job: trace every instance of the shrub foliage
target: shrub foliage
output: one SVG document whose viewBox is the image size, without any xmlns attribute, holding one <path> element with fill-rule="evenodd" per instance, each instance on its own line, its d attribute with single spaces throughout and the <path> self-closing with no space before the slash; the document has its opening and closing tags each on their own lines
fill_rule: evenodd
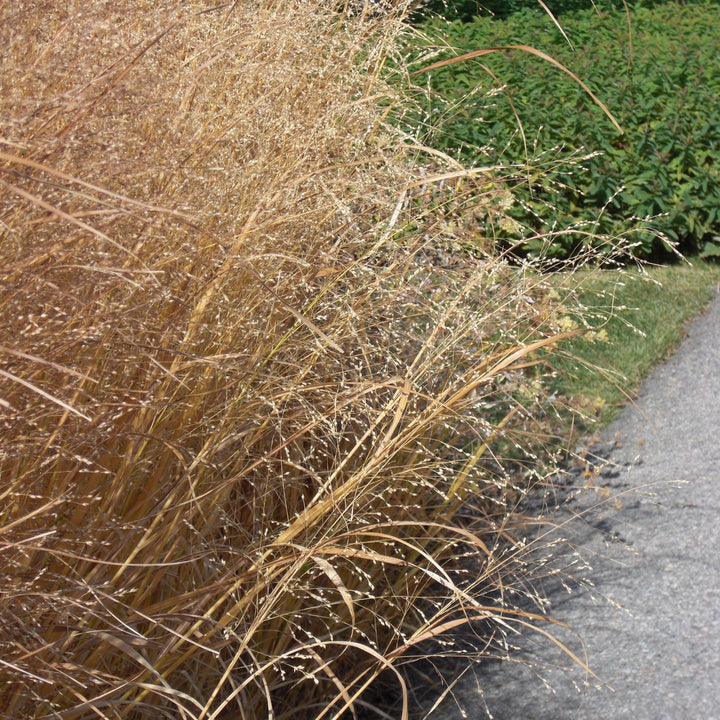
<svg viewBox="0 0 720 720">
<path fill-rule="evenodd" d="M 629 13 L 585 11 L 563 15 L 560 23 L 567 39 L 548 17 L 532 12 L 517 13 L 502 23 L 480 18 L 469 24 L 436 24 L 432 26 L 458 53 L 483 48 L 529 45 L 548 54 L 579 76 L 608 107 L 625 131 L 620 135 L 580 85 L 552 64 L 521 49 L 506 50 L 434 71 L 430 81 L 437 97 L 428 103 L 425 121 L 439 128 L 435 141 L 466 161 L 484 162 L 484 147 L 504 148 L 503 161 L 510 166 L 527 165 L 516 188 L 517 204 L 510 211 L 527 241 L 525 247 L 533 253 L 544 249 L 558 258 L 572 254 L 599 234 L 617 238 L 630 235 L 636 255 L 656 259 L 671 258 L 670 245 L 688 254 L 716 254 L 720 220 L 720 75 L 717 64 L 720 9 L 716 3 L 679 4 L 669 3 L 650 9 L 635 6 Z M 576 233 L 563 232 L 548 248 L 544 232 L 575 227 Z"/>
<path fill-rule="evenodd" d="M 440 16 L 449 20 L 472 21 L 475 16 L 491 16 L 499 19 L 503 19 L 517 12 L 528 10 L 540 13 L 547 12 L 539 0 L 427 0 L 420 2 L 416 13 L 420 17 Z M 620 9 L 624 7 L 623 0 L 544 0 L 544 5 L 555 16 L 583 9 L 596 8 L 604 10 L 615 8 Z M 664 0 L 636 0 L 630 4 L 650 7 Z"/>
</svg>

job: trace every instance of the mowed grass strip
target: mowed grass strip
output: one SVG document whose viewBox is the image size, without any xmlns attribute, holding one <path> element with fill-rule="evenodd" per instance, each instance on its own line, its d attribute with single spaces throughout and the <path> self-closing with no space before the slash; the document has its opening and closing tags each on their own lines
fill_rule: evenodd
<svg viewBox="0 0 720 720">
<path fill-rule="evenodd" d="M 558 395 L 568 399 L 573 408 L 581 410 L 586 419 L 584 430 L 603 427 L 613 420 L 624 406 L 636 396 L 640 384 L 653 368 L 666 359 L 684 338 L 686 324 L 705 308 L 716 292 L 720 278 L 720 266 L 695 259 L 690 262 L 671 266 L 646 266 L 640 269 L 607 270 L 587 269 L 566 275 L 557 274 L 558 288 L 562 290 L 575 289 L 584 316 L 594 324 L 594 330 L 562 345 L 563 355 L 552 359 L 557 373 L 552 387 Z"/>
</svg>

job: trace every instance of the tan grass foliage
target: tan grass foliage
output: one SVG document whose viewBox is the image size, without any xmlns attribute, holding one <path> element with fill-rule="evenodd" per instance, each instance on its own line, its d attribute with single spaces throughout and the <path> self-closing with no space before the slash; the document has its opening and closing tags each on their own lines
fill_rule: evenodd
<svg viewBox="0 0 720 720">
<path fill-rule="evenodd" d="M 557 330 L 551 300 L 493 256 L 455 252 L 468 238 L 448 221 L 441 198 L 430 202 L 416 193 L 430 175 L 463 174 L 384 127 L 384 109 L 393 98 L 380 79 L 402 12 L 349 14 L 315 0 L 212 2 L 29 1 L 0 3 L 0 414 L 0 550 L 6 578 L 0 587 L 0 716 L 7 718 L 266 718 L 333 717 L 368 706 L 362 692 L 388 668 L 407 701 L 400 662 L 472 615 L 498 627 L 521 617 L 504 602 L 476 599 L 503 586 L 515 554 L 509 535 L 508 490 L 497 443 L 520 443 L 529 401 L 521 370 Z M 482 204 L 481 182 L 467 176 L 463 203 Z M 470 503 L 474 519 L 457 518 Z"/>
</svg>

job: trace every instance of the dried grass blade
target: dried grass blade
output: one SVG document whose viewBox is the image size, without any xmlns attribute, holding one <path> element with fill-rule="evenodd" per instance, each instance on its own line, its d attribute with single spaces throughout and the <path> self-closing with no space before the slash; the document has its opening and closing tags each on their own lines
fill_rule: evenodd
<svg viewBox="0 0 720 720">
<path fill-rule="evenodd" d="M 402 691 L 402 699 L 401 720 L 408 720 L 409 716 L 408 711 L 409 697 L 407 685 L 402 675 L 394 666 L 388 657 L 380 653 L 373 648 L 367 645 L 362 645 L 354 641 L 336 641 L 325 644 L 340 644 L 344 646 L 355 648 L 363 652 L 368 654 L 376 660 L 379 666 L 392 672 L 397 679 Z M 340 717 L 344 711 L 351 708 L 353 704 L 360 696 L 372 681 L 375 677 L 372 677 L 354 692 L 352 697 L 345 701 L 345 704 L 336 711 L 335 717 Z M 329 705 L 317 716 L 316 720 L 320 720 L 333 710 L 333 706 Z"/>
<path fill-rule="evenodd" d="M 259 284 L 296 318 L 299 322 L 307 327 L 314 334 L 319 337 L 322 341 L 340 354 L 344 353 L 343 349 L 335 342 L 314 323 L 295 309 L 275 292 L 272 288 L 270 288 L 258 274 L 253 267 L 246 263 L 242 263 L 243 267 L 247 268 L 255 277 Z"/>
<path fill-rule="evenodd" d="M 554 15 L 548 7 L 543 0 L 538 0 L 538 2 L 549 16 L 555 25 L 561 33 L 567 42 L 571 49 L 575 49 L 573 44 L 565 32 L 563 28 Z"/>
<path fill-rule="evenodd" d="M 326 560 L 320 557 L 315 554 L 311 554 L 311 558 L 321 569 L 336 588 L 340 594 L 350 614 L 353 625 L 356 621 L 354 606 L 351 595 L 339 574 L 331 564 Z"/>
<path fill-rule="evenodd" d="M 0 374 L 8 379 L 24 386 L 63 408 L 63 409 L 76 415 L 89 422 L 92 422 L 92 418 L 71 406 L 67 403 L 60 399 L 43 390 L 32 383 L 4 370 L 0 369 Z"/>
<path fill-rule="evenodd" d="M 449 631 L 476 621 L 485 621 L 490 617 L 494 617 L 497 613 L 495 609 L 489 608 L 484 611 L 485 612 L 468 615 L 441 623 L 425 630 L 421 630 L 410 638 L 401 646 L 392 651 L 388 656 L 393 658 L 400 657 L 407 651 L 416 645 L 439 636 Z"/>
<path fill-rule="evenodd" d="M 62 505 L 64 501 L 62 498 L 56 498 L 15 520 L 6 524 L 0 525 L 0 535 L 8 532 L 35 517 L 41 516 L 45 513 L 48 513 L 58 506 Z M 30 542 L 45 536 L 55 534 L 57 531 L 53 529 L 42 533 L 31 538 L 24 539 L 22 542 Z"/>
<path fill-rule="evenodd" d="M 518 623 L 525 626 L 531 630 L 540 633 L 552 642 L 565 653 L 587 673 L 600 682 L 603 682 L 599 676 L 588 666 L 587 660 L 583 660 L 574 653 L 563 643 L 551 633 L 543 629 L 536 623 L 532 623 L 521 620 L 517 620 Z M 537 621 L 553 623 L 567 628 L 567 625 L 551 618 L 540 616 L 531 616 Z"/>
<path fill-rule="evenodd" d="M 4 353 L 50 367 L 63 373 L 68 374 L 83 380 L 88 380 L 94 383 L 99 382 L 85 374 L 83 374 L 71 369 L 40 357 L 10 348 L 4 346 L 0 346 L 0 353 Z"/>
<path fill-rule="evenodd" d="M 333 556 L 351 557 L 366 560 L 375 563 L 380 563 L 384 565 L 407 566 L 408 561 L 395 557 L 368 550 L 360 550 L 352 548 L 343 548 L 323 547 L 314 550 L 314 554 L 325 554 Z"/>
<path fill-rule="evenodd" d="M 516 45 L 498 46 L 472 51 L 455 57 L 433 63 L 419 70 L 413 71 L 413 75 L 422 73 L 468 60 L 498 52 L 512 50 L 520 50 L 541 58 L 564 72 L 580 85 L 583 89 L 603 111 L 620 133 L 624 133 L 623 129 L 605 105 L 578 76 L 564 65 L 542 51 L 527 45 L 520 44 Z"/>
<path fill-rule="evenodd" d="M 403 383 L 403 387 L 397 391 L 396 396 L 397 401 L 397 406 L 394 413 L 393 419 L 383 438 L 379 444 L 375 452 L 375 457 L 381 456 L 389 444 L 397 428 L 401 421 L 409 400 L 411 389 L 411 385 L 409 379 L 405 378 Z"/>
<path fill-rule="evenodd" d="M 329 661 L 323 660 L 314 648 L 308 648 L 308 652 L 318 664 L 318 670 L 326 674 L 330 679 L 333 684 L 338 690 L 339 694 L 349 707 L 353 718 L 358 718 L 352 701 L 346 688 L 330 667 Z"/>
<path fill-rule="evenodd" d="M 140 209 L 166 214 L 188 220 L 193 219 L 189 216 L 177 211 L 146 203 L 93 184 L 44 164 L 12 154 L 0 151 L 0 159 L 25 166 L 52 175 L 72 184 L 76 184 L 120 202 L 129 204 Z"/>
<path fill-rule="evenodd" d="M 506 426 L 520 409 L 520 406 L 515 406 L 496 424 L 492 431 L 484 441 L 480 442 L 454 479 L 447 494 L 448 498 L 446 503 L 450 503 L 459 492 L 473 468 L 476 466 L 479 460 L 485 453 L 501 429 Z M 460 501 L 459 496 L 456 500 Z"/>
<path fill-rule="evenodd" d="M 124 247 L 120 244 L 101 231 L 82 221 L 76 217 L 44 201 L 40 198 L 14 185 L 12 185 L 0 179 L 0 184 L 8 190 L 28 200 L 32 203 L 46 210 L 57 217 L 70 222 L 76 225 L 91 234 L 103 240 L 144 265 L 145 263 L 133 252 Z"/>
<path fill-rule="evenodd" d="M 46 684 L 52 685 L 54 683 L 47 679 L 34 674 L 16 665 L 7 662 L 0 657 L 0 665 L 4 666 L 13 671 L 29 677 L 39 682 Z"/>
</svg>

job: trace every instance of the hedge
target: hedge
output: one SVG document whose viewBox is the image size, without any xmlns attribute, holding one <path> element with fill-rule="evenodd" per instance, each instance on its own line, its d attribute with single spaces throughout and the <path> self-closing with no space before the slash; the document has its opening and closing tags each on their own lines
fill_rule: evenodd
<svg viewBox="0 0 720 720">
<path fill-rule="evenodd" d="M 467 163 L 485 163 L 499 159 L 507 165 L 524 165 L 522 182 L 516 187 L 516 202 L 510 213 L 525 239 L 556 228 L 577 228 L 577 232 L 561 235 L 546 252 L 553 257 L 566 257 L 594 240 L 587 233 L 634 240 L 636 256 L 664 260 L 671 256 L 671 245 L 687 254 L 720 255 L 720 67 L 717 61 L 720 50 L 720 8 L 716 3 L 700 2 L 683 6 L 671 3 L 652 8 L 634 7 L 629 12 L 584 10 L 563 15 L 561 24 L 567 40 L 548 16 L 525 10 L 501 22 L 478 17 L 471 23 L 433 21 L 424 28 L 430 45 L 441 37 L 454 48 L 439 57 L 449 57 L 480 48 L 529 44 L 571 69 L 607 106 L 625 131 L 621 135 L 580 85 L 548 61 L 521 50 L 506 50 L 418 75 L 436 91 L 433 100 L 412 121 L 434 127 L 428 140 Z M 539 241 L 528 240 L 525 250 L 540 253 Z"/>
</svg>

